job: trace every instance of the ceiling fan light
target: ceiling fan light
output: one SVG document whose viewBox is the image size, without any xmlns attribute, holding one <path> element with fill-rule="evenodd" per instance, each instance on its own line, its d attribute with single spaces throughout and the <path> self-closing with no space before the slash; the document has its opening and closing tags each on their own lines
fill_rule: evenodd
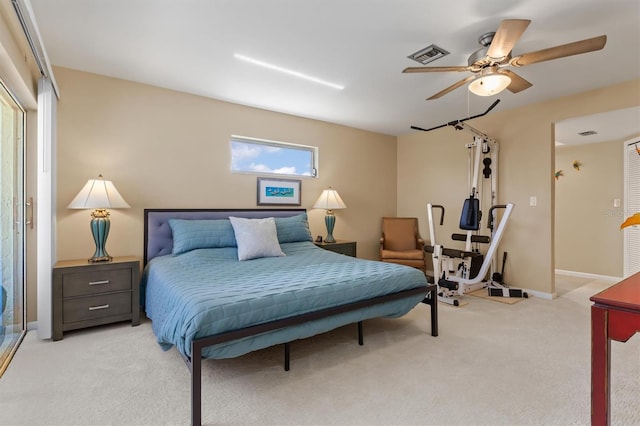
<svg viewBox="0 0 640 426">
<path fill-rule="evenodd" d="M 491 96 L 499 93 L 508 87 L 511 82 L 511 78 L 505 74 L 497 73 L 488 74 L 482 75 L 471 82 L 468 87 L 471 92 L 479 96 Z"/>
</svg>

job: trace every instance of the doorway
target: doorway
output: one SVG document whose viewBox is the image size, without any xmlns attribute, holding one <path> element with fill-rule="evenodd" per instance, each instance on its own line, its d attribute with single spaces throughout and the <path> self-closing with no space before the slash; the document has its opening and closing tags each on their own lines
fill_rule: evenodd
<svg viewBox="0 0 640 426">
<path fill-rule="evenodd" d="M 24 143 L 25 112 L 0 81 L 0 232 L 0 307 L 1 311 L 0 324 L 0 376 L 4 372 L 26 332 L 25 285 L 25 202 L 24 198 L 25 177 L 24 160 L 25 156 Z"/>
<path fill-rule="evenodd" d="M 619 227 L 625 217 L 625 203 L 637 198 L 625 193 L 625 158 L 622 151 L 627 148 L 625 141 L 633 135 L 640 135 L 640 107 L 632 107 L 568 119 L 555 123 L 556 148 L 555 157 L 555 258 L 556 272 L 567 272 L 572 275 L 619 279 L 624 276 L 624 249 L 623 234 Z"/>
</svg>

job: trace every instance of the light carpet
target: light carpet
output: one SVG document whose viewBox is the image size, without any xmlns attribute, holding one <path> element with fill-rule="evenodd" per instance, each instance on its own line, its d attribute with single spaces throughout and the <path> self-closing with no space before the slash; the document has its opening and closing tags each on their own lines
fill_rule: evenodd
<svg viewBox="0 0 640 426">
<path fill-rule="evenodd" d="M 513 306 L 472 297 L 464 310 L 439 304 L 440 337 L 430 337 L 429 307 L 421 304 L 401 319 L 375 319 L 364 322 L 365 346 L 358 346 L 355 324 L 291 344 L 291 372 L 283 371 L 281 345 L 234 359 L 203 362 L 203 424 L 298 425 L 588 425 L 590 419 L 590 296 L 612 284 L 594 280 L 551 301 L 532 297 Z M 190 421 L 190 375 L 177 351 L 162 352 L 157 344 L 147 319 L 138 328 L 125 323 L 66 333 L 63 341 L 39 341 L 35 332 L 29 332 L 0 383 L 0 425 L 184 425 Z M 625 343 L 612 342 L 612 424 L 617 425 L 640 425 L 640 335 Z"/>
</svg>

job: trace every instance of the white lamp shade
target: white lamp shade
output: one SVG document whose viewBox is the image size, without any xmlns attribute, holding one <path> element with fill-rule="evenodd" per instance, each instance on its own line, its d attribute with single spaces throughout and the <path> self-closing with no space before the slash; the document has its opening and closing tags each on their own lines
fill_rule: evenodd
<svg viewBox="0 0 640 426">
<path fill-rule="evenodd" d="M 102 209 L 125 208 L 131 208 L 119 193 L 111 181 L 103 180 L 101 174 L 99 179 L 90 179 L 67 207 L 71 209 Z"/>
<path fill-rule="evenodd" d="M 324 190 L 317 200 L 313 207 L 313 208 L 320 209 L 330 210 L 343 209 L 347 207 L 336 190 L 330 188 Z"/>
<path fill-rule="evenodd" d="M 471 92 L 479 96 L 489 96 L 497 94 L 507 88 L 511 82 L 511 78 L 505 74 L 495 73 L 489 73 L 491 74 L 482 75 L 471 82 L 468 87 Z"/>
</svg>

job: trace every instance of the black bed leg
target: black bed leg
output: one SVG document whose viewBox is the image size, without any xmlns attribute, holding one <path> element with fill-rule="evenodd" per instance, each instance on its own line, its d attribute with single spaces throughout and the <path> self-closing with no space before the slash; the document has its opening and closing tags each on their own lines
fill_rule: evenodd
<svg viewBox="0 0 640 426">
<path fill-rule="evenodd" d="M 284 346 L 284 370 L 289 372 L 290 368 L 290 343 L 285 343 Z"/>
<path fill-rule="evenodd" d="M 192 344 L 191 371 L 191 388 L 192 399 L 191 403 L 192 409 L 192 426 L 201 426 L 201 364 L 202 360 L 201 355 L 201 349 Z"/>
<path fill-rule="evenodd" d="M 363 323 L 364 322 L 360 321 L 357 323 L 358 329 L 358 342 L 361 347 L 364 343 L 363 342 Z"/>
<path fill-rule="evenodd" d="M 430 297 L 431 301 L 430 305 L 431 317 L 431 332 L 432 336 L 437 337 L 438 335 L 438 304 L 437 287 L 430 291 Z"/>
</svg>

